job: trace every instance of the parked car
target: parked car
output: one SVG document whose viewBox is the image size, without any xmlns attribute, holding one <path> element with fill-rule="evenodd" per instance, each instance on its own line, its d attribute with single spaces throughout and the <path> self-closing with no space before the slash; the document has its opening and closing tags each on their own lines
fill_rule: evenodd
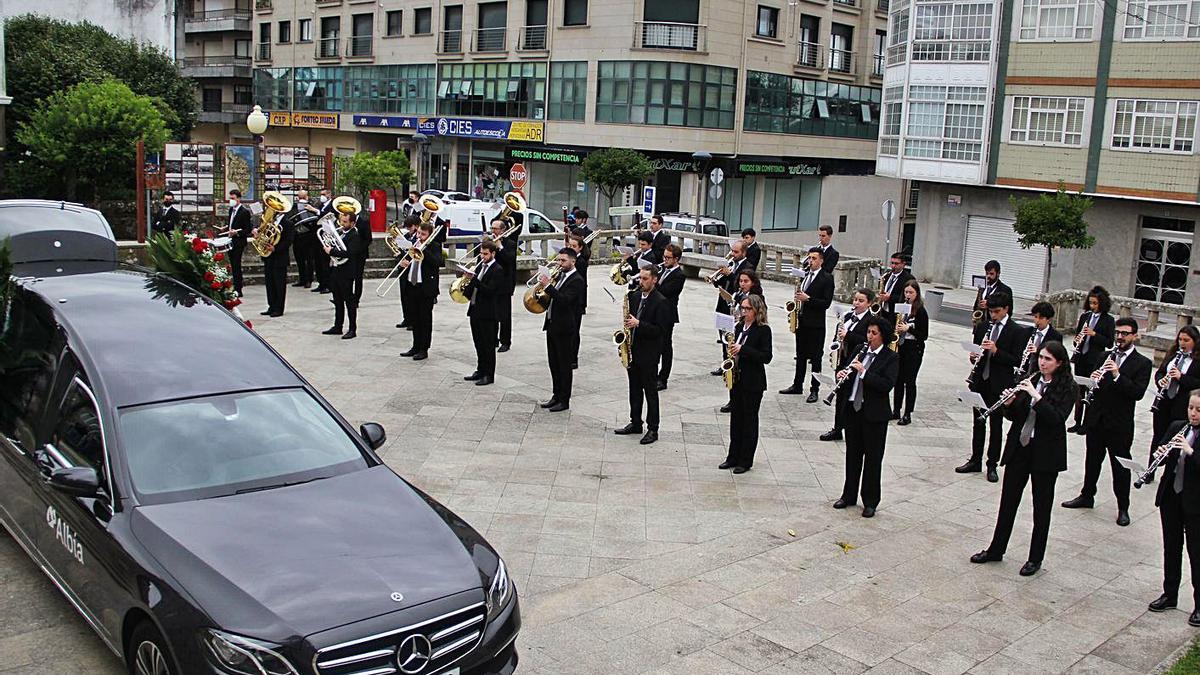
<svg viewBox="0 0 1200 675">
<path fill-rule="evenodd" d="M 63 207 L 51 231 L 37 229 L 44 220 L 25 221 L 25 230 L 6 227 L 13 241 L 15 285 L 0 322 L 0 522 L 132 673 L 162 675 L 204 674 L 337 675 L 402 672 L 417 675 L 513 673 L 518 661 L 515 642 L 521 623 L 516 590 L 498 553 L 466 522 L 394 473 L 375 452 L 386 440 L 384 427 L 368 421 L 356 430 L 267 343 L 224 308 L 171 278 L 117 263 L 115 242 L 98 234 L 92 214 Z M 0 203 L 0 224 L 10 207 Z"/>
<path fill-rule="evenodd" d="M 428 194 L 435 195 L 447 203 L 456 202 L 483 201 L 475 199 L 467 193 L 454 191 L 445 191 L 433 189 L 429 189 L 422 192 L 423 195 Z"/>
</svg>

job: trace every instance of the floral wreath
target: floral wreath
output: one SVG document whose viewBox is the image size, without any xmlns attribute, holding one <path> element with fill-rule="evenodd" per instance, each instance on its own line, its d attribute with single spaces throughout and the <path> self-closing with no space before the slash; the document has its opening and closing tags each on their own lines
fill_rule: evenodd
<svg viewBox="0 0 1200 675">
<path fill-rule="evenodd" d="M 211 237 L 204 238 L 192 233 L 173 230 L 168 233 L 156 233 L 149 240 L 149 253 L 153 266 L 157 271 L 174 279 L 227 308 L 248 327 L 253 328 L 252 324 L 242 316 L 238 307 L 242 302 L 234 288 L 230 266 L 225 253 L 213 247 Z"/>
</svg>

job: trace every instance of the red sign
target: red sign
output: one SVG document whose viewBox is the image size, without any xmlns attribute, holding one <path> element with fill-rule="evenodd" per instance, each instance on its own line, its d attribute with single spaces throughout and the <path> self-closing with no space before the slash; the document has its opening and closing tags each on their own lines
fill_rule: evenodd
<svg viewBox="0 0 1200 675">
<path fill-rule="evenodd" d="M 515 163 L 510 170 L 509 179 L 512 187 L 518 190 L 523 190 L 527 183 L 528 179 L 528 174 L 525 167 L 522 163 Z"/>
</svg>

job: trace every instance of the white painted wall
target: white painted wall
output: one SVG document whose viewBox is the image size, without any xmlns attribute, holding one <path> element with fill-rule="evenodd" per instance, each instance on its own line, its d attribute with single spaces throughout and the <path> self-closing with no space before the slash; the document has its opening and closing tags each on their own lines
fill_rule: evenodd
<svg viewBox="0 0 1200 675">
<path fill-rule="evenodd" d="M 87 21 L 98 25 L 117 36 L 149 43 L 166 51 L 173 59 L 176 55 L 176 22 L 177 7 L 176 0 L 0 0 L 0 16 L 8 17 L 32 13 L 68 21 Z M 8 40 L 17 44 L 19 49 L 21 35 L 8 35 Z"/>
</svg>

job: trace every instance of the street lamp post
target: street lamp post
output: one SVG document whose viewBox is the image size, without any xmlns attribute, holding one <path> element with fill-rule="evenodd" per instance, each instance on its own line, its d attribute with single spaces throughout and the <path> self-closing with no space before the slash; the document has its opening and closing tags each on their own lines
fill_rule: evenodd
<svg viewBox="0 0 1200 675">
<path fill-rule="evenodd" d="M 712 159 L 711 153 L 701 151 L 692 153 L 691 157 L 696 168 L 697 174 L 696 199 L 695 226 L 696 233 L 702 233 L 700 222 L 701 216 L 701 201 L 703 197 L 704 181 L 704 177 L 707 172 Z"/>
<path fill-rule="evenodd" d="M 252 134 L 254 142 L 255 154 L 259 155 L 259 146 L 264 143 L 263 135 L 267 129 L 269 120 L 259 105 L 254 105 L 252 110 L 248 115 L 246 119 L 246 128 Z M 250 182 L 253 186 L 255 176 L 252 176 Z"/>
</svg>

